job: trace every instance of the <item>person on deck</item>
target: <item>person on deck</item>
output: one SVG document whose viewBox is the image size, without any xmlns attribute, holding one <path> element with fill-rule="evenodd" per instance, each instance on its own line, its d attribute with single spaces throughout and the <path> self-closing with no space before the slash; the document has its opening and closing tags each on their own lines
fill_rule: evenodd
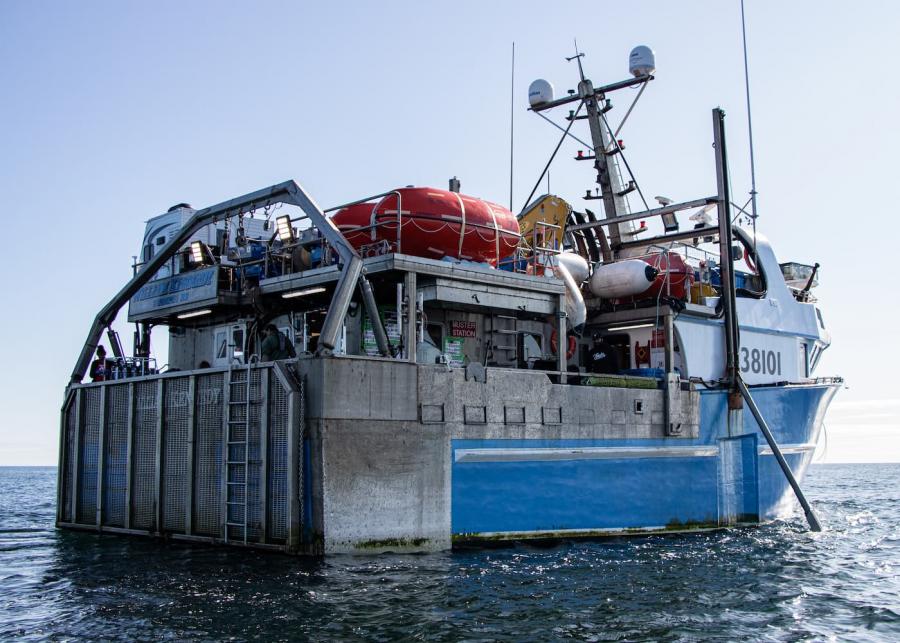
<svg viewBox="0 0 900 643">
<path fill-rule="evenodd" d="M 106 358 L 106 353 L 105 349 L 102 345 L 97 347 L 96 354 L 97 358 L 92 362 L 89 373 L 92 381 L 95 382 L 111 379 L 110 366 L 109 362 Z"/>
<path fill-rule="evenodd" d="M 274 324 L 268 324 L 264 329 L 264 338 L 261 344 L 260 349 L 261 357 L 262 361 L 271 361 L 290 358 L 295 356 L 295 352 L 291 343 L 287 337 L 281 332 L 277 328 Z"/>
<path fill-rule="evenodd" d="M 596 332 L 593 336 L 593 343 L 590 352 L 589 370 L 591 373 L 608 374 L 615 374 L 619 371 L 617 358 L 613 348 L 605 339 L 602 335 Z"/>
</svg>

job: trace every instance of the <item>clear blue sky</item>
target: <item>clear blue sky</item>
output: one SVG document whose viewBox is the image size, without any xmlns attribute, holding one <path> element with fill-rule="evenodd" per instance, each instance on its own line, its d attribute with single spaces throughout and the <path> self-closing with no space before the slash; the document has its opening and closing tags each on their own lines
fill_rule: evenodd
<svg viewBox="0 0 900 643">
<path fill-rule="evenodd" d="M 128 278 L 146 219 L 183 200 L 201 206 L 295 177 L 324 207 L 405 184 L 444 186 L 451 175 L 459 175 L 465 192 L 505 203 L 508 198 L 509 59 L 511 42 L 517 42 L 515 207 L 520 207 L 557 139 L 557 132 L 526 111 L 526 85 L 537 76 L 549 79 L 560 92 L 575 85 L 574 67 L 564 61 L 577 37 L 589 76 L 599 83 L 625 78 L 630 47 L 644 43 L 656 49 L 658 73 L 624 131 L 628 157 L 645 192 L 685 200 L 715 192 L 709 111 L 718 104 L 726 109 L 735 198 L 749 191 L 739 2 L 481 2 L 423 3 L 39 2 L 8 0 L 0 4 L 0 201 L 5 209 L 2 266 L 6 287 L 2 329 L 5 362 L 0 377 L 0 464 L 55 464 L 59 409 L 64 387 L 94 314 Z M 841 393 L 834 431 L 865 454 L 830 448 L 830 459 L 898 459 L 898 318 L 894 205 L 900 135 L 896 126 L 899 4 L 890 2 L 777 2 L 747 1 L 761 230 L 773 239 L 780 260 L 818 261 L 823 265 L 818 295 L 834 341 L 818 373 L 845 375 L 851 388 Z M 568 145 L 551 171 L 551 188 L 580 207 L 584 189 L 593 185 L 587 168 L 565 161 L 577 148 Z M 625 113 L 624 96 L 612 119 Z"/>
</svg>

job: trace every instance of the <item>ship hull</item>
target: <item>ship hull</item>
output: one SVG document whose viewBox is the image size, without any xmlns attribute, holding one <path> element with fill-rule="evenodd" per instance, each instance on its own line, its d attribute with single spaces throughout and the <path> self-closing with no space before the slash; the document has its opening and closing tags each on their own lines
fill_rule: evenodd
<svg viewBox="0 0 900 643">
<path fill-rule="evenodd" d="M 790 512 L 794 497 L 749 412 L 729 436 L 726 393 L 663 382 L 622 380 L 619 385 L 590 386 L 554 383 L 545 373 L 522 369 L 447 368 L 384 358 L 303 358 L 291 363 L 265 363 L 233 370 L 216 368 L 72 386 L 63 407 L 58 520 L 59 527 L 256 547 L 303 554 L 440 551 L 473 543 L 693 530 L 764 521 Z M 810 463 L 826 409 L 838 384 L 809 384 L 753 388 L 753 394 L 799 479 Z M 233 416 L 235 396 L 246 396 L 249 385 L 252 413 Z M 241 442 L 227 439 L 227 426 L 241 425 Z"/>
<path fill-rule="evenodd" d="M 453 440 L 452 526 L 454 542 L 604 535 L 714 528 L 729 524 L 769 520 L 785 516 L 793 509 L 794 495 L 749 410 L 743 413 L 743 426 L 729 438 L 727 428 L 727 394 L 710 390 L 700 394 L 700 428 L 698 438 L 687 443 L 681 438 L 608 440 Z M 801 480 L 813 456 L 825 413 L 837 387 L 833 385 L 755 387 L 753 395 L 772 428 L 794 474 Z"/>
</svg>

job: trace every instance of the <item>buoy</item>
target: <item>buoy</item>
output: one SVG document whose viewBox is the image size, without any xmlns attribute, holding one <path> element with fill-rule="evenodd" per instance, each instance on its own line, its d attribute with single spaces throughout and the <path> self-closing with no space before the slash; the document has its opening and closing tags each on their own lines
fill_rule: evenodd
<svg viewBox="0 0 900 643">
<path fill-rule="evenodd" d="M 577 284 L 581 284 L 589 278 L 590 274 L 589 264 L 584 257 L 572 252 L 561 252 L 554 258 L 558 263 L 565 266 Z"/>
<path fill-rule="evenodd" d="M 593 294 L 599 297 L 608 299 L 640 295 L 649 289 L 660 272 L 648 263 L 639 259 L 629 259 L 609 264 L 601 264 L 595 267 L 590 282 L 590 289 Z"/>
</svg>

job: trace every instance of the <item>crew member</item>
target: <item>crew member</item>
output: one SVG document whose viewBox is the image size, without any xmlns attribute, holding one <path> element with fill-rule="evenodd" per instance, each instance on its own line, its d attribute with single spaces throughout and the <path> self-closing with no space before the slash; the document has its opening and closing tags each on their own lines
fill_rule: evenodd
<svg viewBox="0 0 900 643">
<path fill-rule="evenodd" d="M 106 358 L 106 353 L 105 349 L 102 345 L 97 347 L 96 354 L 97 358 L 92 362 L 89 373 L 92 381 L 96 382 L 111 379 L 110 366 L 109 362 Z"/>
<path fill-rule="evenodd" d="M 589 370 L 592 373 L 609 374 L 614 374 L 618 373 L 618 362 L 615 350 L 605 339 L 600 333 L 594 333 L 592 346 L 590 351 Z"/>
<path fill-rule="evenodd" d="M 262 361 L 271 361 L 290 358 L 295 356 L 295 352 L 291 343 L 285 335 L 279 331 L 274 324 L 268 324 L 264 329 L 264 333 L 265 337 L 261 344 L 260 349 L 261 357 Z"/>
</svg>

